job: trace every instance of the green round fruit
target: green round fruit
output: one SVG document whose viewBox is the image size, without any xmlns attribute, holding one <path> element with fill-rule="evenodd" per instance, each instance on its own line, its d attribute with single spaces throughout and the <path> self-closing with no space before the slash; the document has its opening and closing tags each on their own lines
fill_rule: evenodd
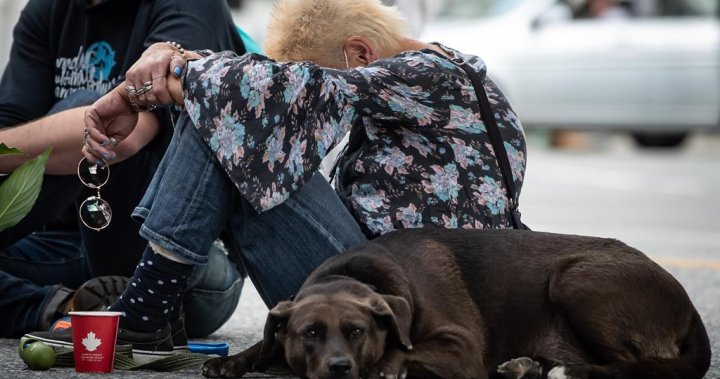
<svg viewBox="0 0 720 379">
<path fill-rule="evenodd" d="M 54 350 L 49 346 L 39 341 L 25 343 L 21 340 L 20 353 L 20 357 L 28 366 L 31 370 L 49 370 L 55 363 L 56 358 Z"/>
</svg>

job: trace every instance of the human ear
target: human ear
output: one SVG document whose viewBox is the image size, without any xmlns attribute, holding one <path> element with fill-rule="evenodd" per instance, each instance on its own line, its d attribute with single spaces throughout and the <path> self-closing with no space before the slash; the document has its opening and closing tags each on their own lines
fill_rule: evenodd
<svg viewBox="0 0 720 379">
<path fill-rule="evenodd" d="M 358 36 L 350 36 L 345 42 L 343 47 L 345 50 L 348 57 L 348 62 L 351 67 L 366 66 L 378 59 L 376 50 L 370 40 L 364 37 Z"/>
</svg>

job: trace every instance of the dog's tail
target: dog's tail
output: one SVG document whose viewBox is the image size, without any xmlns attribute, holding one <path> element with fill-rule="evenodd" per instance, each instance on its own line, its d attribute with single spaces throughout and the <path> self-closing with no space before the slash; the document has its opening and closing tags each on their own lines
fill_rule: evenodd
<svg viewBox="0 0 720 379">
<path fill-rule="evenodd" d="M 710 367 L 711 353 L 710 342 L 704 325 L 697 311 L 693 309 L 693 318 L 689 326 L 688 333 L 680 348 L 679 355 L 674 358 L 640 358 L 634 361 L 625 361 L 606 366 L 586 366 L 587 377 L 591 379 L 702 379 Z"/>
</svg>

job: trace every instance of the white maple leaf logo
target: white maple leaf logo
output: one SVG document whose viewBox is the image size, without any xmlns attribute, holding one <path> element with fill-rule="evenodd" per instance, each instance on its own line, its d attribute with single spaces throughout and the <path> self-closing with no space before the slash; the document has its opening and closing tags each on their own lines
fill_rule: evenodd
<svg viewBox="0 0 720 379">
<path fill-rule="evenodd" d="M 86 337 L 82 339 L 82 343 L 86 348 L 87 350 L 91 352 L 96 350 L 101 344 L 101 340 L 97 338 L 96 337 L 95 333 L 91 331 Z"/>
</svg>

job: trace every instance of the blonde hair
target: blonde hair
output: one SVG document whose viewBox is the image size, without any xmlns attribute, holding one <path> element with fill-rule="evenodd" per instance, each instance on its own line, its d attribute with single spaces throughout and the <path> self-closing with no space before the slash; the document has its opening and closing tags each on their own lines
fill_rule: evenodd
<svg viewBox="0 0 720 379">
<path fill-rule="evenodd" d="M 389 7 L 381 4 L 380 0 L 278 0 L 274 5 L 268 25 L 268 33 L 263 47 L 267 56 L 278 61 L 310 61 L 344 67 L 343 45 L 347 38 L 355 35 L 365 37 L 373 43 L 376 50 L 393 52 L 398 49 L 399 41 L 406 35 L 407 25 L 396 7 Z"/>
</svg>

